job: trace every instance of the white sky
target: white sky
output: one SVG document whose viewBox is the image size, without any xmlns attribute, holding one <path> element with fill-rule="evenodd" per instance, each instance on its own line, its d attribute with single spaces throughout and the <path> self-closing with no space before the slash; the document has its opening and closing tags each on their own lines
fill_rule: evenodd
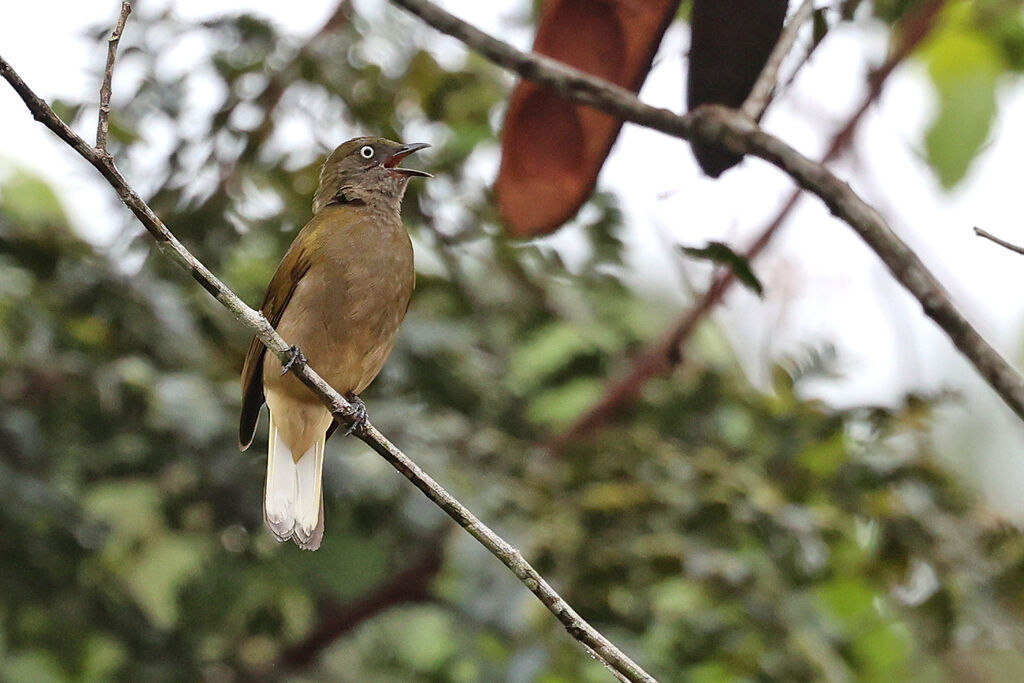
<svg viewBox="0 0 1024 683">
<path fill-rule="evenodd" d="M 944 411 L 933 436 L 962 471 L 982 483 L 991 507 L 1024 521 L 1024 429 L 889 275 L 851 229 L 833 219 L 817 200 L 807 197 L 755 268 L 767 289 L 763 301 L 743 291 L 734 292 L 717 314 L 753 381 L 762 385 L 773 360 L 802 355 L 805 347 L 831 341 L 838 347 L 843 380 L 814 385 L 819 395 L 836 404 L 891 403 L 907 391 L 951 388 L 964 393 L 964 406 Z M 1024 260 L 972 235 L 976 224 L 1017 243 L 1024 243 L 1024 196 L 1019 156 L 1024 144 L 1024 84 L 1019 78 L 1002 83 L 999 120 L 988 146 L 953 193 L 944 193 L 917 152 L 935 102 L 921 66 L 911 63 L 892 76 L 880 103 L 863 121 L 853 153 L 834 168 L 889 219 L 896 232 L 916 249 L 980 332 L 1018 367 L 1024 365 L 1022 276 Z M 643 292 L 666 303 L 666 328 L 686 299 L 668 242 L 698 245 L 719 238 L 741 249 L 755 236 L 792 189 L 786 177 L 763 162 L 751 159 L 716 182 L 700 176 L 685 143 L 627 124 L 602 173 L 599 186 L 617 191 L 624 206 L 635 268 L 632 278 Z M 82 0 L 62 3 L 7 3 L 0 11 L 0 52 L 42 97 L 94 98 L 99 86 L 88 67 L 102 58 L 103 47 L 80 37 L 81 30 L 101 22 L 114 23 L 118 0 Z M 884 31 L 861 26 L 832 32 L 786 95 L 770 109 L 765 126 L 810 156 L 819 156 L 832 131 L 862 98 L 866 69 L 882 60 L 886 49 Z M 109 243 L 123 220 L 110 190 L 88 166 L 32 119 L 6 84 L 0 87 L 0 176 L 11 166 L 25 167 L 53 181 L 80 232 L 99 244 Z M 267 16 L 302 36 L 321 26 L 335 0 L 282 3 L 276 0 L 181 0 L 173 3 L 177 14 L 190 20 L 240 8 Z M 640 97 L 652 104 L 679 110 L 684 99 L 686 28 L 672 27 Z M 524 49 L 530 45 L 530 33 L 509 25 L 525 0 L 442 0 L 441 6 Z M 454 40 L 438 37 L 431 47 L 449 58 L 462 52 Z M 385 11 L 378 0 L 356 0 L 357 11 L 369 14 Z M 572 242 L 566 234 L 554 242 Z"/>
</svg>

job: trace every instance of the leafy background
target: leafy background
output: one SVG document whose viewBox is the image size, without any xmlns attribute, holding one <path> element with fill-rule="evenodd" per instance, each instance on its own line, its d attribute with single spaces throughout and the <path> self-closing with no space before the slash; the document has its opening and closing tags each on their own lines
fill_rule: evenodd
<svg viewBox="0 0 1024 683">
<path fill-rule="evenodd" d="M 117 92 L 112 130 L 115 157 L 181 239 L 247 301 L 257 302 L 294 230 L 305 222 L 322 152 L 359 130 L 439 143 L 421 160 L 438 178 L 412 187 L 404 209 L 418 253 L 418 291 L 398 346 L 381 377 L 365 395 L 374 423 L 522 550 L 584 615 L 663 680 L 1006 680 L 1020 670 L 1024 544 L 1016 528 L 1000 521 L 938 461 L 928 427 L 949 395 L 908 395 L 894 407 L 830 407 L 801 391 L 808 382 L 829 382 L 841 361 L 827 342 L 774 367 L 769 388 L 752 385 L 722 331 L 709 321 L 686 347 L 684 363 L 669 377 L 652 381 L 620 417 L 585 438 L 562 444 L 556 438 L 673 316 L 663 299 L 643 295 L 623 276 L 627 233 L 615 192 L 600 191 L 568 229 L 578 244 L 570 266 L 551 241 L 520 243 L 504 239 L 479 167 L 493 155 L 509 79 L 476 57 L 441 61 L 419 41 L 395 41 L 409 23 L 392 12 L 371 23 L 344 2 L 322 31 L 303 43 L 257 15 L 229 15 L 197 25 L 139 2 L 122 46 L 122 67 L 136 76 Z M 261 528 L 262 457 L 237 452 L 238 371 L 248 337 L 209 296 L 162 258 L 127 219 L 120 239 L 100 250 L 73 232 L 55 187 L 14 166 L 0 188 L 0 678 L 17 681 L 188 680 L 603 681 L 609 678 L 512 577 L 360 443 L 334 439 L 328 448 L 326 542 L 315 555 L 278 545 Z M 938 105 L 922 151 L 943 185 L 955 187 L 986 140 L 997 108 L 996 84 L 1024 67 L 1024 23 L 1014 2 L 955 2 L 916 57 L 934 83 Z M 890 26 L 915 3 L 882 1 L 829 16 L 833 25 Z M 57 109 L 87 129 L 95 113 L 87 101 L 64 100 Z M 174 62 L 181 45 L 212 45 L 187 69 Z M 308 138 L 297 146 L 287 132 L 298 126 Z M 523 2 L 517 22 L 529 22 L 532 7 Z"/>
</svg>

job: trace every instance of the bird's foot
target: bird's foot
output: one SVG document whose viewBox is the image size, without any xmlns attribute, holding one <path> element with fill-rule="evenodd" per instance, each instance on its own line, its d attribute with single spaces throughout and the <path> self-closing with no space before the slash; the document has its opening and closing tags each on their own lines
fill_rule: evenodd
<svg viewBox="0 0 1024 683">
<path fill-rule="evenodd" d="M 288 357 L 282 366 L 281 375 L 285 375 L 297 365 L 304 365 L 308 363 L 304 355 L 298 346 L 293 345 L 287 351 Z"/>
<path fill-rule="evenodd" d="M 351 392 L 345 395 L 346 400 L 351 404 L 352 408 L 350 415 L 352 422 L 345 432 L 346 437 L 358 430 L 360 431 L 364 429 L 368 422 L 368 415 L 366 407 L 364 403 L 358 396 Z"/>
</svg>

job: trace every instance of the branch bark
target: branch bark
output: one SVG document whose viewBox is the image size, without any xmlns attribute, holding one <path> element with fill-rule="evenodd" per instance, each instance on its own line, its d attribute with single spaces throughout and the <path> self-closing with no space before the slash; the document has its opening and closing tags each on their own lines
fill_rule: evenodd
<svg viewBox="0 0 1024 683">
<path fill-rule="evenodd" d="M 1024 254 L 1024 247 L 1022 247 L 1006 241 L 980 228 L 974 227 L 974 233 L 978 236 L 987 239 L 1009 250 L 1019 254 Z"/>
<path fill-rule="evenodd" d="M 120 13 L 117 23 L 108 40 L 108 49 L 102 84 L 100 90 L 99 108 L 96 139 L 96 148 L 102 152 L 106 152 L 109 127 L 110 101 L 112 93 L 112 79 L 118 45 L 128 17 L 132 10 L 129 0 L 122 0 Z"/>
<path fill-rule="evenodd" d="M 524 53 L 468 24 L 426 0 L 391 0 L 438 30 L 459 40 L 489 60 L 528 79 L 551 87 L 564 98 L 590 106 L 622 119 L 686 140 L 697 138 L 716 142 L 734 153 L 762 158 L 786 173 L 801 187 L 820 198 L 834 215 L 849 225 L 878 256 L 901 285 L 918 300 L 923 310 L 944 332 L 990 386 L 1020 418 L 1024 420 L 1024 382 L 1016 371 L 977 331 L 957 309 L 942 286 L 920 259 L 891 229 L 883 217 L 844 182 L 819 163 L 809 159 L 783 141 L 765 132 L 742 113 L 719 106 L 706 106 L 684 115 L 645 104 L 627 90 L 579 71 L 542 55 Z"/>
<path fill-rule="evenodd" d="M 778 80 L 779 71 L 783 62 L 795 43 L 802 26 L 812 16 L 814 9 L 814 0 L 804 0 L 782 32 L 763 69 L 747 98 L 743 103 L 740 110 L 752 120 L 759 121 L 769 103 Z"/>
<path fill-rule="evenodd" d="M 579 615 L 522 556 L 518 550 L 494 532 L 368 422 L 353 433 L 379 454 L 503 563 L 545 606 L 563 625 L 567 631 L 618 678 L 635 682 L 654 683 L 655 679 Z M 107 152 L 89 145 L 55 114 L 51 108 L 29 88 L 6 60 L 0 57 L 0 74 L 21 98 L 35 119 L 44 125 L 99 171 L 153 238 L 160 252 L 185 270 L 254 334 L 284 363 L 291 359 L 290 346 L 273 328 L 262 314 L 248 306 L 183 246 L 122 175 Z M 305 362 L 293 362 L 291 370 L 329 409 L 335 418 L 346 426 L 352 425 L 355 412 L 352 406 Z"/>
<path fill-rule="evenodd" d="M 660 341 L 637 356 L 624 376 L 608 385 L 597 403 L 584 413 L 565 431 L 551 441 L 551 448 L 557 452 L 571 442 L 592 432 L 612 417 L 628 402 L 634 399 L 648 380 L 660 375 L 665 375 L 682 362 L 682 347 L 704 317 L 711 312 L 736 280 L 732 270 L 725 270 L 716 277 L 703 295 L 691 309 L 686 312 Z M 939 11 L 945 4 L 945 0 L 931 0 L 923 4 L 901 24 L 894 49 L 884 63 L 867 75 L 868 90 L 861 104 L 835 134 L 820 163 L 826 164 L 837 158 L 852 143 L 856 131 L 867 112 L 880 96 L 886 82 L 898 65 L 903 62 L 932 30 Z M 798 202 L 802 192 L 799 188 L 791 194 L 788 200 L 745 252 L 744 257 L 751 263 L 774 237 Z"/>
</svg>

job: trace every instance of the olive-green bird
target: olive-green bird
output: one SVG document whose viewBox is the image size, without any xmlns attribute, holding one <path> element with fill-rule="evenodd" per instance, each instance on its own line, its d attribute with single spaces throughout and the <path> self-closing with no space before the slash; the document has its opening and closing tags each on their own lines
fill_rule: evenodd
<svg viewBox="0 0 1024 683">
<path fill-rule="evenodd" d="M 411 176 L 431 177 L 426 172 L 398 167 L 405 157 L 430 145 L 421 143 L 405 145 L 381 138 L 360 137 L 341 144 L 324 162 L 313 204 L 313 217 L 297 235 L 273 276 L 260 310 L 283 338 L 300 351 L 312 368 L 360 409 L 360 418 L 365 420 L 365 410 L 357 397 L 378 374 L 395 343 L 396 334 L 408 308 L 415 281 L 412 244 L 400 216 L 401 202 Z M 242 451 L 252 444 L 262 404 L 266 402 L 270 413 L 267 476 L 264 495 L 264 520 L 278 541 L 292 539 L 302 548 L 315 551 L 321 544 L 324 527 L 322 472 L 325 442 L 336 426 L 328 409 L 294 376 L 283 372 L 281 362 L 254 336 L 241 373 L 243 394 L 239 438 Z"/>
</svg>

